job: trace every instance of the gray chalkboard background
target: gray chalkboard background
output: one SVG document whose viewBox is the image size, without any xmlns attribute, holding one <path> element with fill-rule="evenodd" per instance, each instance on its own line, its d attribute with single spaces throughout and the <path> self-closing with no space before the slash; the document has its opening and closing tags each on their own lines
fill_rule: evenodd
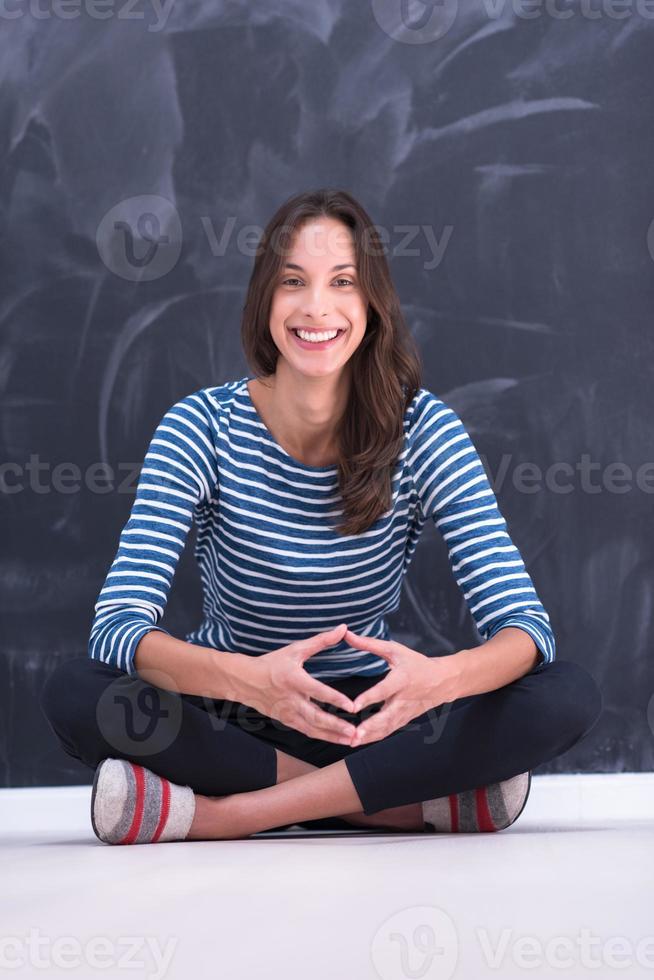
<svg viewBox="0 0 654 980">
<path fill-rule="evenodd" d="M 406 316 L 424 357 L 424 384 L 458 410 L 482 455 L 512 533 L 553 622 L 560 658 L 572 658 L 589 668 L 603 690 L 604 712 L 589 737 L 538 772 L 651 770 L 654 759 L 652 637 L 654 598 L 653 272 L 654 25 L 635 1 L 613 16 L 609 4 L 559 4 L 569 17 L 532 5 L 529 18 L 516 2 L 416 4 L 412 21 L 402 3 L 286 0 L 241 3 L 179 2 L 166 8 L 114 4 L 109 16 L 33 17 L 27 11 L 3 22 L 0 36 L 2 183 L 0 388 L 3 474 L 1 555 L 0 783 L 11 786 L 90 782 L 93 773 L 62 753 L 39 710 L 36 696 L 57 662 L 86 653 L 93 607 L 131 506 L 136 475 L 155 425 L 172 402 L 197 389 L 248 374 L 240 343 L 240 316 L 257 233 L 280 203 L 296 191 L 328 185 L 353 192 L 388 235 L 389 258 Z M 450 652 L 478 641 L 437 530 L 427 525 L 407 579 L 401 609 L 390 619 L 393 636 L 428 653 Z M 197 624 L 201 600 L 191 532 L 163 623 L 178 637 Z M 156 239 L 167 235 L 150 264 L 142 241 L 131 242 L 125 226 Z M 101 462 L 112 467 L 108 493 L 97 475 Z"/>
</svg>

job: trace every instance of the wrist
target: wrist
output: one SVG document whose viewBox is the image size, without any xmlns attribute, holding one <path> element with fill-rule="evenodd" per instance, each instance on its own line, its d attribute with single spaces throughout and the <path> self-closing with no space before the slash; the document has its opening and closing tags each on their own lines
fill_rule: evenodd
<svg viewBox="0 0 654 980">
<path fill-rule="evenodd" d="M 440 702 L 445 701 L 450 702 L 464 696 L 466 692 L 467 659 L 468 649 L 462 649 L 454 653 L 436 658 L 443 666 L 445 673 L 445 677 L 441 674 L 438 681 L 438 695 Z M 447 691 L 447 697 L 443 698 L 443 690 Z"/>
<path fill-rule="evenodd" d="M 211 697 L 218 700 L 227 700 L 235 702 L 243 702 L 244 692 L 247 687 L 247 677 L 252 666 L 252 658 L 244 654 L 208 648 L 211 662 Z"/>
</svg>

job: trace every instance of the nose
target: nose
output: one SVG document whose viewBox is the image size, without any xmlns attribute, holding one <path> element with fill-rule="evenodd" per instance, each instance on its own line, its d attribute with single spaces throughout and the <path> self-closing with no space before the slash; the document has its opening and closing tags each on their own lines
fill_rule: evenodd
<svg viewBox="0 0 654 980">
<path fill-rule="evenodd" d="M 301 304 L 301 315 L 309 317 L 313 317 L 317 320 L 331 313 L 332 307 L 327 293 L 321 286 L 317 286 L 306 293 Z"/>
</svg>

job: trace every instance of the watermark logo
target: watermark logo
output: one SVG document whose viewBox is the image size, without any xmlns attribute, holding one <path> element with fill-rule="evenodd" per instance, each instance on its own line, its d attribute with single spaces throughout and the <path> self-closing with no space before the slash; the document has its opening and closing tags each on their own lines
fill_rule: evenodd
<svg viewBox="0 0 654 980">
<path fill-rule="evenodd" d="M 180 256 L 182 244 L 182 225 L 179 215 L 170 201 L 157 195 L 145 195 L 122 200 L 115 205 L 101 218 L 96 235 L 96 243 L 101 259 L 111 272 L 132 282 L 148 281 L 163 277 L 174 267 Z M 429 223 L 422 224 L 372 225 L 363 230 L 359 243 L 361 253 L 370 256 L 390 256 L 395 259 L 408 257 L 419 261 L 425 271 L 433 271 L 441 265 L 454 230 L 453 224 L 444 224 L 441 228 Z M 223 257 L 233 244 L 237 253 L 248 258 L 255 258 L 262 252 L 264 228 L 253 224 L 236 227 L 236 217 L 228 215 L 222 227 L 217 226 L 209 215 L 201 215 L 200 220 L 201 230 L 212 257 Z M 328 255 L 351 236 L 349 230 L 340 225 L 325 232 L 322 228 L 308 229 L 305 238 L 308 252 L 314 256 Z M 283 226 L 278 228 L 267 244 L 271 252 L 287 257 L 293 246 L 295 228 Z"/>
<path fill-rule="evenodd" d="M 648 227 L 646 239 L 647 243 L 647 247 L 649 252 L 650 257 L 654 262 L 654 220 L 653 218 Z"/>
<path fill-rule="evenodd" d="M 111 272 L 131 282 L 151 281 L 163 277 L 173 269 L 180 257 L 182 244 L 182 224 L 176 209 L 167 198 L 157 195 L 140 195 L 120 201 L 105 214 L 99 224 L 96 234 L 96 244 L 102 261 Z"/>
<path fill-rule="evenodd" d="M 375 19 L 383 31 L 393 40 L 406 44 L 423 44 L 430 43 L 444 36 L 452 26 L 456 18 L 458 10 L 458 0 L 372 0 L 372 8 Z"/>
<path fill-rule="evenodd" d="M 480 926 L 459 941 L 453 918 L 442 908 L 431 906 L 416 906 L 403 909 L 385 920 L 374 935 L 371 944 L 371 959 L 377 975 L 383 980 L 451 980 L 465 953 L 466 976 L 491 974 L 501 977 L 508 969 L 512 976 L 516 968 L 533 972 L 558 972 L 562 975 L 578 977 L 580 973 L 607 976 L 607 970 L 628 971 L 635 968 L 640 971 L 654 969 L 654 936 L 646 935 L 634 939 L 625 935 L 600 936 L 584 924 L 571 934 L 546 935 L 522 934 L 507 925 L 496 930 Z"/>
<path fill-rule="evenodd" d="M 371 958 L 373 966 L 381 980 L 407 980 L 412 977 L 421 980 L 450 980 L 457 966 L 459 950 L 458 937 L 453 919 L 441 908 L 433 906 L 414 906 L 400 911 L 385 920 L 376 932 L 371 944 Z"/>
<path fill-rule="evenodd" d="M 648 702 L 646 712 L 647 722 L 649 726 L 650 731 L 654 734 L 654 695 L 653 693 Z"/>
<path fill-rule="evenodd" d="M 567 21 L 573 18 L 581 18 L 588 21 L 597 21 L 601 19 L 619 21 L 636 16 L 644 20 L 654 20 L 654 0 L 482 0 L 472 8 L 467 8 L 467 13 L 473 12 L 489 21 L 512 23 L 518 20 L 530 21 L 540 18 L 547 18 L 556 21 Z M 455 23 L 458 12 L 458 0 L 372 0 L 372 12 L 379 26 L 391 39 L 403 44 L 425 44 L 437 41 L 446 35 Z"/>
<path fill-rule="evenodd" d="M 104 739 L 113 749 L 131 757 L 141 758 L 157 754 L 171 745 L 179 734 L 182 722 L 183 703 L 172 678 L 163 671 L 149 670 L 147 685 L 141 677 L 125 674 L 117 678 L 106 687 L 99 698 L 96 709 L 96 721 Z"/>
</svg>

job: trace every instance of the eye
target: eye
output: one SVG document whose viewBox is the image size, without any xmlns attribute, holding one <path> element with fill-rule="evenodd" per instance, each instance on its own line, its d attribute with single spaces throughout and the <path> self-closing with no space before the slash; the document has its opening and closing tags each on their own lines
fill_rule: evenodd
<svg viewBox="0 0 654 980">
<path fill-rule="evenodd" d="M 284 285 L 290 285 L 293 283 L 301 283 L 300 279 L 296 277 L 290 277 L 283 280 L 282 283 Z M 339 277 L 335 282 L 343 283 L 347 286 L 353 286 L 354 282 L 350 279 L 346 277 Z"/>
</svg>

